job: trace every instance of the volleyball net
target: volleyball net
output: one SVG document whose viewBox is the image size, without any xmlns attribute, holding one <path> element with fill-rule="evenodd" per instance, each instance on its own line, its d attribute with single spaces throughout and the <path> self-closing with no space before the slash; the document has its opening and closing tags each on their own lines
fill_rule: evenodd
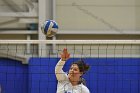
<svg viewBox="0 0 140 93">
<path fill-rule="evenodd" d="M 87 81 L 87 85 L 91 92 L 92 93 L 125 93 L 123 92 L 132 93 L 140 93 L 140 78 L 139 80 L 140 72 L 140 40 L 0 40 L 0 64 L 1 62 L 0 69 L 0 80 L 1 90 L 5 93 L 45 93 L 43 92 L 50 93 L 56 93 L 56 88 L 57 82 L 55 77 L 54 68 L 56 64 L 60 57 L 60 54 L 64 48 L 68 48 L 67 49 L 71 55 L 71 57 L 68 62 L 64 68 L 67 72 L 71 62 L 76 60 L 83 59 L 91 66 L 90 70 L 84 77 Z"/>
<path fill-rule="evenodd" d="M 139 52 L 140 46 L 140 41 L 138 40 L 0 40 L 0 51 L 1 55 L 2 53 L 7 55 L 16 56 L 14 57 L 21 55 L 23 58 L 23 54 L 24 56 L 39 57 L 57 57 L 59 53 L 59 52 L 63 50 L 63 48 L 67 48 L 73 57 L 78 57 L 76 56 L 83 57 L 140 57 L 140 50 Z"/>
</svg>

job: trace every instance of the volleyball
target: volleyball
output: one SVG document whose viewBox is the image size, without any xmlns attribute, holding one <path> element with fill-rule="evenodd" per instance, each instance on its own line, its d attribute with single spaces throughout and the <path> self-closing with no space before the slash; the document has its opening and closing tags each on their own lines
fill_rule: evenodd
<svg viewBox="0 0 140 93">
<path fill-rule="evenodd" d="M 45 21 L 41 27 L 41 29 L 44 35 L 48 36 L 46 37 L 51 37 L 55 36 L 58 31 L 58 25 L 56 21 L 52 20 L 48 20 L 46 21 Z"/>
</svg>

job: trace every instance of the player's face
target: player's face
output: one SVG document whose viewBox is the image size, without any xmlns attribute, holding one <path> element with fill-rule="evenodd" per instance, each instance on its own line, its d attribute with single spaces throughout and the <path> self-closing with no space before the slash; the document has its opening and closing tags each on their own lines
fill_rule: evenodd
<svg viewBox="0 0 140 93">
<path fill-rule="evenodd" d="M 82 75 L 79 69 L 77 64 L 72 64 L 69 70 L 69 72 L 68 76 L 70 79 L 75 78 L 80 78 L 81 74 Z"/>
</svg>

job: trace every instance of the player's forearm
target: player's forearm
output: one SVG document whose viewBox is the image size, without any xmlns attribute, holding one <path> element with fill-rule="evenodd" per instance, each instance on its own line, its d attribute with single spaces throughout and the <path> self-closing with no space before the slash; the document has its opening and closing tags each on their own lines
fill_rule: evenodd
<svg viewBox="0 0 140 93">
<path fill-rule="evenodd" d="M 59 79 L 59 81 L 64 79 L 65 78 L 64 75 L 65 74 L 63 70 L 62 69 L 65 63 L 66 62 L 61 60 L 63 59 L 60 59 L 56 65 L 55 68 L 55 72 L 57 79 L 58 81 Z"/>
<path fill-rule="evenodd" d="M 61 60 L 63 59 L 60 59 L 56 65 L 55 68 L 55 72 L 57 73 L 61 73 L 61 71 L 65 63 L 66 62 Z"/>
</svg>

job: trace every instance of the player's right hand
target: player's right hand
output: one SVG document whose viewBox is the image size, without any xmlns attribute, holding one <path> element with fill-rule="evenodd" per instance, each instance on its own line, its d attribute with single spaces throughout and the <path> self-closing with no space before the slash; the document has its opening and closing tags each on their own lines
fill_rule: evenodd
<svg viewBox="0 0 140 93">
<path fill-rule="evenodd" d="M 62 53 L 60 54 L 61 56 L 62 61 L 65 61 L 69 59 L 70 57 L 70 52 L 69 54 L 66 48 L 64 48 Z"/>
</svg>

